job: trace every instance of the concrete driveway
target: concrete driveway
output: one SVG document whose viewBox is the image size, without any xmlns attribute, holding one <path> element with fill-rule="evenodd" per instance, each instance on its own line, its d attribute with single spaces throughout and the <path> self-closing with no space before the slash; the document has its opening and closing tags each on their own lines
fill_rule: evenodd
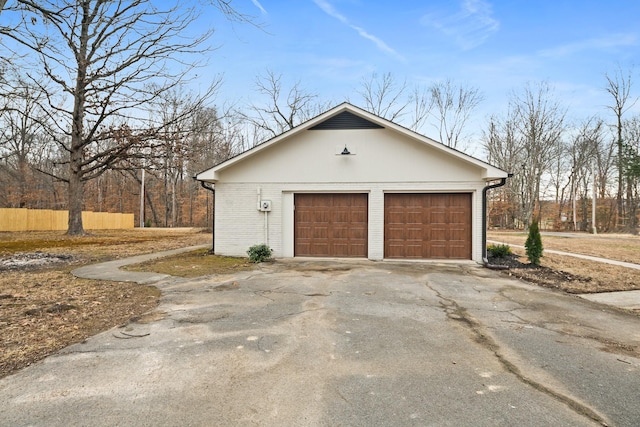
<svg viewBox="0 0 640 427">
<path fill-rule="evenodd" d="M 170 278 L 158 283 L 164 295 L 159 309 L 134 323 L 102 333 L 0 381 L 0 426 L 218 426 L 241 425 L 286 426 L 514 426 L 640 425 L 640 318 L 615 309 L 506 278 L 472 264 L 440 264 L 355 261 L 295 260 L 262 265 L 255 271 L 190 280 Z"/>
</svg>

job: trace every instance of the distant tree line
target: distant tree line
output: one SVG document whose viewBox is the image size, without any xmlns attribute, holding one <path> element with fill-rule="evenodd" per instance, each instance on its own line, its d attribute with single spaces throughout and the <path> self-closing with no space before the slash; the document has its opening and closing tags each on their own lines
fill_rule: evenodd
<svg viewBox="0 0 640 427">
<path fill-rule="evenodd" d="M 588 117 L 576 123 L 567 119 L 567 109 L 554 94 L 553 89 L 547 82 L 526 85 L 521 92 L 513 92 L 510 96 L 507 111 L 490 117 L 483 138 L 488 161 L 514 174 L 504 187 L 495 192 L 491 205 L 493 225 L 508 228 L 527 228 L 534 218 L 540 219 L 544 214 L 544 203 L 552 204 L 555 209 L 553 228 L 592 231 L 594 226 L 601 231 L 621 231 L 637 234 L 640 179 L 640 115 L 628 116 L 629 111 L 636 101 L 632 94 L 632 72 L 619 68 L 604 77 L 603 88 L 609 95 L 610 102 L 606 108 L 613 112 L 614 122 L 609 123 L 599 116 Z"/>
<path fill-rule="evenodd" d="M 0 120 L 0 207 L 56 208 L 70 210 L 69 234 L 82 234 L 81 210 L 138 212 L 142 200 L 146 224 L 157 226 L 205 226 L 211 223 L 212 196 L 191 179 L 195 174 L 302 123 L 343 100 L 329 100 L 269 68 L 255 78 L 255 96 L 246 104 L 225 105 L 216 96 L 223 82 L 220 76 L 197 81 L 206 88 L 197 93 L 191 89 L 199 59 L 216 56 L 204 46 L 211 33 L 197 34 L 186 37 L 201 10 L 168 3 L 161 9 L 149 0 L 105 1 L 93 0 L 12 0 L 0 3 Z M 596 116 L 574 122 L 548 82 L 534 82 L 510 93 L 507 108 L 488 117 L 481 138 L 487 161 L 515 175 L 504 186 L 491 192 L 490 211 L 491 225 L 509 228 L 525 228 L 553 205 L 555 227 L 586 230 L 593 228 L 590 218 L 591 202 L 597 196 L 597 229 L 637 232 L 640 176 L 640 116 L 631 114 L 637 99 L 632 89 L 633 72 L 620 67 L 603 79 L 603 89 L 608 93 L 611 122 Z M 349 101 L 377 115 L 433 137 L 449 147 L 463 151 L 469 148 L 469 122 L 485 98 L 477 88 L 447 79 L 421 85 L 398 79 L 390 73 L 364 76 Z M 197 3 L 200 7 L 212 6 L 230 20 L 256 25 L 228 1 L 214 0 Z"/>
</svg>

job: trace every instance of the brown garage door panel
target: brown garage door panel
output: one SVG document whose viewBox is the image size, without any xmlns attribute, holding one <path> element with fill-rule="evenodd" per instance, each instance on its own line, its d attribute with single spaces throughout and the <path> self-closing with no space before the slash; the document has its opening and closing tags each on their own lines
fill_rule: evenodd
<svg viewBox="0 0 640 427">
<path fill-rule="evenodd" d="M 456 193 L 454 194 L 385 194 L 385 258 L 448 259 L 471 259 L 471 193 Z"/>
<path fill-rule="evenodd" d="M 294 256 L 300 256 L 367 257 L 368 220 L 368 194 L 295 194 L 294 199 L 295 210 L 294 221 Z"/>
</svg>

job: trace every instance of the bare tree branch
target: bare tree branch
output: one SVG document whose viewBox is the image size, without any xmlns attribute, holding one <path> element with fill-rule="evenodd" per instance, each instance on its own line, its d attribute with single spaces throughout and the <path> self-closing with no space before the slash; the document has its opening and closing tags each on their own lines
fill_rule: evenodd
<svg viewBox="0 0 640 427">
<path fill-rule="evenodd" d="M 483 99 L 483 96 L 477 88 L 470 87 L 463 85 L 456 85 L 448 79 L 443 81 L 435 83 L 430 87 L 431 98 L 434 108 L 431 112 L 437 122 L 436 126 L 439 132 L 440 141 L 446 145 L 453 148 L 460 148 L 461 138 L 464 128 L 471 114 Z"/>
<path fill-rule="evenodd" d="M 251 115 L 244 114 L 245 119 L 257 128 L 266 132 L 269 137 L 273 137 L 291 129 L 321 112 L 325 106 L 317 102 L 318 95 L 307 91 L 301 87 L 300 82 L 296 82 L 287 90 L 283 88 L 282 80 L 283 76 L 267 69 L 263 75 L 256 77 L 255 85 L 259 94 L 266 98 L 266 102 L 260 104 L 254 103 L 250 105 Z"/>
</svg>

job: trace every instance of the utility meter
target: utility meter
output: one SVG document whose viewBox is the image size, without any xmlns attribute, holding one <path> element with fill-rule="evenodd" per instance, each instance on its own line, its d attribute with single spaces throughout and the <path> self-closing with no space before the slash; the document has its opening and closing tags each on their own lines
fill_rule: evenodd
<svg viewBox="0 0 640 427">
<path fill-rule="evenodd" d="M 265 212 L 270 212 L 271 210 L 271 201 L 267 200 L 261 200 L 259 206 L 259 210 Z"/>
</svg>

